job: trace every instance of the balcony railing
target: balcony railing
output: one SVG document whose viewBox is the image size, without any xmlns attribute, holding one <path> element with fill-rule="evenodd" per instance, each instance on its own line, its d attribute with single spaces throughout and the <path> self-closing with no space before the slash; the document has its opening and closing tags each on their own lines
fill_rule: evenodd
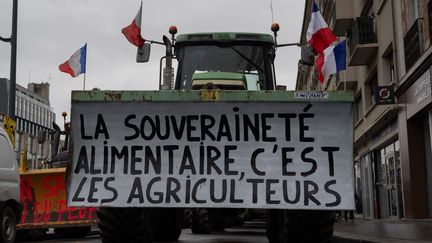
<svg viewBox="0 0 432 243">
<path fill-rule="evenodd" d="M 348 44 L 350 51 L 350 53 L 353 53 L 355 48 L 360 44 L 364 44 L 375 43 L 377 42 L 377 37 L 374 25 L 374 18 L 371 16 L 366 16 L 362 17 L 358 17 L 356 18 L 349 37 L 348 40 Z"/>
<path fill-rule="evenodd" d="M 411 27 L 405 35 L 404 39 L 405 53 L 405 61 L 406 69 L 408 70 L 415 64 L 417 60 L 421 57 L 423 48 L 423 20 L 419 18 L 413 23 Z"/>
<path fill-rule="evenodd" d="M 349 49 L 350 57 L 349 66 L 356 66 L 367 65 L 372 57 L 376 52 L 378 46 L 377 43 L 377 36 L 376 32 L 375 27 L 374 17 L 370 16 L 365 16 L 361 17 L 357 17 L 355 20 L 351 30 L 348 32 L 348 36 L 347 43 Z"/>
</svg>

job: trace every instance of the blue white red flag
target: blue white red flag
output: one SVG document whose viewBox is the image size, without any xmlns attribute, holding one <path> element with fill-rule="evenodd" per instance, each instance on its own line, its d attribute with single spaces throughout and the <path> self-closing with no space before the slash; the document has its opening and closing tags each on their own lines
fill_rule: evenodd
<svg viewBox="0 0 432 243">
<path fill-rule="evenodd" d="M 85 73 L 86 71 L 86 56 L 87 44 L 85 44 L 85 45 L 74 53 L 67 61 L 60 65 L 59 66 L 59 70 L 62 72 L 69 73 L 72 77 L 76 77 L 80 75 L 78 74 Z"/>
<path fill-rule="evenodd" d="M 319 55 L 316 62 L 316 66 L 319 73 L 319 81 L 322 83 L 332 75 L 346 69 L 346 42 L 342 40 L 338 45 L 334 46 L 333 45 L 324 50 L 324 53 Z"/>
<path fill-rule="evenodd" d="M 313 48 L 316 54 L 320 54 L 336 40 L 336 36 L 334 34 L 328 26 L 323 17 L 317 5 L 314 0 L 312 10 L 311 20 L 309 24 L 306 36 L 308 42 Z"/>
</svg>

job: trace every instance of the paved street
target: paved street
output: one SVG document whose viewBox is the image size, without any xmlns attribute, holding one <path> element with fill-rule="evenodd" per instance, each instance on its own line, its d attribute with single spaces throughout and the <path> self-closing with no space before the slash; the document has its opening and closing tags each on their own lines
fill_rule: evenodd
<svg viewBox="0 0 432 243">
<path fill-rule="evenodd" d="M 241 227 L 228 229 L 224 232 L 215 233 L 208 235 L 195 235 L 188 229 L 184 229 L 182 233 L 178 242 L 181 243 L 199 243 L 203 242 L 210 243 L 268 243 L 265 233 L 265 229 L 263 224 L 261 223 L 256 224 L 252 223 L 250 224 L 246 223 L 244 227 Z M 98 235 L 94 235 L 83 239 L 55 239 L 53 234 L 48 234 L 48 239 L 42 242 L 53 243 L 64 243 L 68 242 L 79 243 L 83 242 L 88 243 L 100 243 L 101 241 Z"/>
<path fill-rule="evenodd" d="M 334 238 L 333 243 L 353 243 L 360 242 L 373 243 L 377 242 L 400 243 L 417 243 L 432 242 L 432 221 L 428 220 L 367 220 L 357 219 L 354 221 L 340 221 L 335 224 Z M 209 235 L 196 235 L 192 234 L 190 229 L 184 229 L 178 243 L 199 243 L 203 242 L 208 243 L 268 243 L 265 233 L 265 224 L 263 220 L 259 222 L 245 222 L 244 226 L 227 229 L 225 232 L 214 233 Z M 42 242 L 57 243 L 101 243 L 97 230 L 96 228 L 89 237 L 80 239 L 59 239 L 51 232 L 47 235 L 47 239 Z"/>
<path fill-rule="evenodd" d="M 432 220 L 367 220 L 357 219 L 354 221 L 349 221 L 347 222 L 341 221 L 335 224 L 335 236 L 347 239 L 354 239 L 365 242 L 402 243 L 410 243 L 417 242 L 415 243 L 432 242 Z"/>
</svg>

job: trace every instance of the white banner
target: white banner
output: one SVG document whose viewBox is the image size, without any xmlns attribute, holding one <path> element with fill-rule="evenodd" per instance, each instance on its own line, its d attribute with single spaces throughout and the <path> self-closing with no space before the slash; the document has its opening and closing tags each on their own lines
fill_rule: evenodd
<svg viewBox="0 0 432 243">
<path fill-rule="evenodd" d="M 215 102 L 201 103 L 183 102 L 173 103 L 153 102 L 131 103 L 123 102 L 99 103 L 85 102 L 72 104 L 72 123 L 73 157 L 68 180 L 68 205 L 73 206 L 161 207 L 283 208 L 288 209 L 322 209 L 337 210 L 354 208 L 353 183 L 353 123 L 350 103 L 265 103 L 259 102 L 237 103 Z"/>
</svg>

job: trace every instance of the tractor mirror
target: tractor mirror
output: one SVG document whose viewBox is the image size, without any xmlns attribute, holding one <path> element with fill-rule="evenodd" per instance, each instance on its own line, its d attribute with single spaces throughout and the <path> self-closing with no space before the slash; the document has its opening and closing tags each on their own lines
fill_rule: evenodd
<svg viewBox="0 0 432 243">
<path fill-rule="evenodd" d="M 312 47 L 308 45 L 309 46 L 302 46 L 301 49 L 301 64 L 310 66 L 314 66 L 314 54 L 313 49 Z"/>
<path fill-rule="evenodd" d="M 149 61 L 151 46 L 151 44 L 149 43 L 144 43 L 144 45 L 140 47 L 139 46 L 137 52 L 137 56 L 136 61 L 139 63 L 144 63 Z"/>
</svg>

